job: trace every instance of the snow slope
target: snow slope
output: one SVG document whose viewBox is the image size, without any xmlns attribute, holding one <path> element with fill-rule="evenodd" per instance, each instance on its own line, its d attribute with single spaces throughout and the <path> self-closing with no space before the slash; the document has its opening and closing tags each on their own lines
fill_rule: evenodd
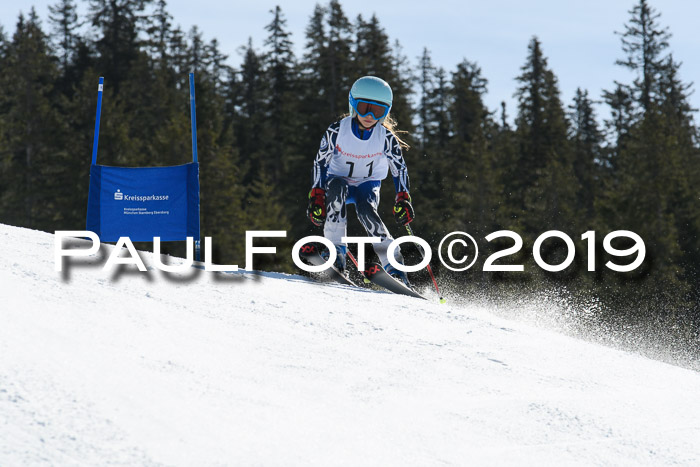
<svg viewBox="0 0 700 467">
<path fill-rule="evenodd" d="M 109 274 L 101 269 L 104 259 L 72 266 L 66 275 L 53 271 L 54 235 L 0 225 L 0 433 L 0 466 L 37 465 L 689 465 L 700 465 L 700 374 L 497 317 L 483 309 L 430 303 L 380 292 L 354 291 L 335 285 L 320 285 L 298 276 L 269 273 L 212 274 L 193 269 L 188 275 L 128 272 Z M 144 252 L 141 256 L 148 263 L 153 255 Z"/>
</svg>

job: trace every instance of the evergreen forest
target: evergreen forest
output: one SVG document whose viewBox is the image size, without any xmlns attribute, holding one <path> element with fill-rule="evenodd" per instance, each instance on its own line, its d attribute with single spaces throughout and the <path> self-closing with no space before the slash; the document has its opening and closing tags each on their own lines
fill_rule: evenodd
<svg viewBox="0 0 700 467">
<path fill-rule="evenodd" d="M 260 36 L 241 45 L 241 64 L 233 67 L 215 39 L 206 42 L 197 26 L 186 32 L 173 25 L 165 0 L 85 0 L 87 15 L 79 15 L 76 0 L 56 0 L 45 23 L 34 10 L 18 16 L 12 30 L 0 28 L 0 219 L 2 223 L 47 231 L 84 229 L 85 224 L 98 78 L 105 77 L 99 152 L 100 164 L 119 166 L 158 166 L 184 164 L 191 159 L 188 72 L 195 72 L 200 173 L 202 235 L 214 238 L 214 262 L 243 265 L 246 230 L 287 230 L 288 238 L 271 240 L 279 254 L 259 257 L 256 268 L 299 273 L 291 259 L 291 246 L 301 237 L 322 233 L 305 218 L 313 161 L 326 127 L 348 112 L 348 89 L 362 75 L 377 75 L 390 83 L 394 93 L 392 115 L 410 149 L 405 151 L 415 212 L 414 231 L 434 248 L 432 267 L 443 290 L 467 299 L 498 299 L 516 291 L 561 290 L 578 303 L 595 303 L 595 319 L 612 327 L 641 325 L 670 331 L 677 340 L 697 347 L 700 334 L 700 137 L 689 98 L 693 84 L 682 80 L 681 64 L 673 57 L 671 32 L 663 25 L 661 13 L 645 0 L 631 1 L 627 22 L 620 24 L 618 66 L 630 70 L 631 82 L 613 82 L 600 97 L 579 88 L 572 102 L 562 102 L 556 73 L 547 62 L 547 45 L 534 36 L 523 48 L 521 72 L 512 78 L 517 109 L 488 109 L 484 102 L 489 82 L 478 64 L 465 58 L 451 71 L 435 65 L 427 48 L 420 57 L 406 57 L 397 38 L 391 38 L 376 16 L 348 18 L 339 0 L 317 5 L 309 14 L 302 54 L 296 54 L 283 10 L 276 6 Z M 562 272 L 546 272 L 534 262 L 532 250 L 538 236 L 549 229 L 563 231 L 575 242 L 575 263 Z M 442 238 L 453 230 L 471 233 L 483 248 L 473 269 L 453 273 L 438 262 L 436 249 Z M 645 241 L 646 257 L 642 266 L 631 272 L 617 273 L 604 265 L 609 261 L 627 265 L 633 260 L 608 255 L 602 242 L 606 234 L 618 230 L 634 231 Z M 486 242 L 485 235 L 502 230 L 514 230 L 523 240 L 522 249 L 496 263 L 525 265 L 522 273 L 481 271 L 487 256 L 513 246 L 512 238 Z M 389 179 L 382 186 L 381 216 L 395 237 L 405 235 L 391 216 L 395 188 Z M 565 242 L 551 238 L 542 244 L 542 259 L 557 265 L 568 255 Z M 632 240 L 619 238 L 611 243 L 618 251 L 633 247 Z M 350 235 L 364 234 L 351 211 Z M 432 284 L 427 273 L 414 273 L 418 285 Z M 418 252 L 406 245 L 408 262 L 419 262 Z M 600 105 L 609 108 L 609 119 L 601 119 L 595 112 Z M 589 271 L 590 249 L 595 249 L 595 271 Z M 582 240 L 583 233 L 595 231 L 595 239 Z M 182 254 L 178 244 L 168 246 L 173 253 Z"/>
</svg>

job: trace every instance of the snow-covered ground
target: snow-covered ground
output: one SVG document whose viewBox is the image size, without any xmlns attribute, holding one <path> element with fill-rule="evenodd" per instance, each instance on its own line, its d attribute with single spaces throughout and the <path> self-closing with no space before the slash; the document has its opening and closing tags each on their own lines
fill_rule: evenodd
<svg viewBox="0 0 700 467">
<path fill-rule="evenodd" d="M 700 465 L 700 373 L 684 369 L 500 318 L 477 306 L 444 305 L 379 292 L 357 291 L 283 274 L 213 274 L 193 269 L 188 274 L 140 273 L 130 267 L 119 275 L 102 271 L 103 261 L 73 263 L 66 274 L 54 272 L 54 235 L 0 224 L 0 465 L 402 465 Z M 149 264 L 152 255 L 144 252 L 141 257 Z"/>
</svg>

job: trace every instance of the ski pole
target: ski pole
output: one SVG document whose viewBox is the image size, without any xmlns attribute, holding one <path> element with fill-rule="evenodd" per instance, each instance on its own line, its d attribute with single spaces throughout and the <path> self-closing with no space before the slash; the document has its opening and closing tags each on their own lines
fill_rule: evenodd
<svg viewBox="0 0 700 467">
<path fill-rule="evenodd" d="M 358 262 L 350 250 L 348 248 L 347 253 L 348 256 L 354 264 L 355 266 L 358 270 L 359 272 L 359 266 Z M 363 281 L 366 285 L 367 284 L 371 282 L 367 277 L 365 274 L 365 271 L 360 271 L 363 277 Z"/>
<path fill-rule="evenodd" d="M 447 302 L 440 293 L 437 282 L 432 271 L 430 264 L 428 264 L 427 269 L 440 299 L 440 303 L 443 304 Z M 414 236 L 413 230 L 408 223 L 404 226 L 407 232 L 410 236 Z M 425 258 L 425 253 L 421 245 L 417 245 L 423 261 Z"/>
</svg>

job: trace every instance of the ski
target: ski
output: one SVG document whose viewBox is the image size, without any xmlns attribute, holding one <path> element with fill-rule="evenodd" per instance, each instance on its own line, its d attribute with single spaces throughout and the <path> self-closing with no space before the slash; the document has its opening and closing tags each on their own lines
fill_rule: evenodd
<svg viewBox="0 0 700 467">
<path fill-rule="evenodd" d="M 426 298 L 392 277 L 377 263 L 370 263 L 367 269 L 362 272 L 365 278 L 374 284 L 384 289 L 393 293 L 409 296 L 426 300 Z M 304 245 L 300 251 L 300 257 L 309 263 L 315 266 L 326 264 L 326 260 L 322 258 L 316 245 Z M 363 288 L 355 283 L 331 265 L 324 273 L 328 278 L 345 285 L 359 288 Z"/>
<path fill-rule="evenodd" d="M 321 256 L 316 245 L 304 245 L 300 251 L 300 257 L 312 265 L 317 266 L 325 264 L 327 262 Z M 332 265 L 323 273 L 329 278 L 342 284 L 360 288 L 362 288 L 356 284 L 339 271 Z"/>
<path fill-rule="evenodd" d="M 395 279 L 384 270 L 381 265 L 374 263 L 370 263 L 368 267 L 364 272 L 365 277 L 373 283 L 385 289 L 397 294 L 405 295 L 426 300 L 428 300 L 401 282 Z"/>
</svg>

